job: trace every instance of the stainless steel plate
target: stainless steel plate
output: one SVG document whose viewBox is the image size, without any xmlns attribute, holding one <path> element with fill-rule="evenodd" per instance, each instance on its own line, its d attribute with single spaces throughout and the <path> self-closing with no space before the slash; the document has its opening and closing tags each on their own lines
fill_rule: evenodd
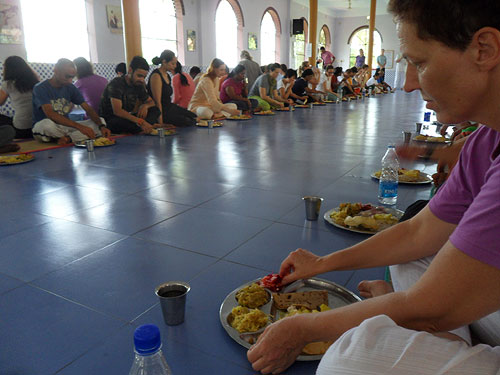
<svg viewBox="0 0 500 375">
<path fill-rule="evenodd" d="M 330 216 L 333 212 L 339 211 L 339 207 L 336 207 L 325 212 L 324 216 L 324 220 L 336 227 L 349 231 L 357 233 L 368 234 L 372 235 L 378 233 L 372 231 L 356 229 L 343 226 L 336 223 L 335 222 Z M 386 207 L 386 212 L 391 214 L 395 216 L 399 219 L 403 216 L 404 212 L 400 210 Z"/>
<path fill-rule="evenodd" d="M 329 307 L 332 309 L 348 305 L 361 300 L 357 295 L 345 288 L 333 282 L 318 278 L 311 278 L 309 279 L 299 280 L 285 287 L 281 292 L 285 293 L 309 291 L 314 290 L 328 290 Z M 260 278 L 242 285 L 230 293 L 224 300 L 220 307 L 219 315 L 221 324 L 231 338 L 246 348 L 250 348 L 251 344 L 243 339 L 238 331 L 230 326 L 226 319 L 234 307 L 238 306 L 235 296 L 238 291 L 247 286 L 260 280 Z M 321 359 L 323 355 L 299 355 L 297 361 L 312 361 Z M 258 309 L 269 315 L 272 315 L 272 297 L 269 302 Z"/>
<path fill-rule="evenodd" d="M 432 178 L 429 174 L 422 172 L 420 172 L 421 177 L 422 175 L 422 180 L 414 182 L 404 181 L 399 181 L 398 183 L 402 184 L 419 185 L 424 184 L 428 184 L 432 182 L 433 181 Z M 373 178 L 379 180 L 379 177 L 376 176 L 374 172 L 371 176 Z"/>
</svg>

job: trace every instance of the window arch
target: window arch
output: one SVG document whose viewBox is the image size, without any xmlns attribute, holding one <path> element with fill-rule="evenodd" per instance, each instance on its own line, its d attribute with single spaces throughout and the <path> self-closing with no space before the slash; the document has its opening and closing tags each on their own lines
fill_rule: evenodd
<svg viewBox="0 0 500 375">
<path fill-rule="evenodd" d="M 279 16 L 275 9 L 269 6 L 264 13 L 261 22 L 261 30 L 260 34 L 261 46 L 261 64 L 264 65 L 275 62 L 280 62 L 280 52 L 281 30 L 281 24 Z"/>
<path fill-rule="evenodd" d="M 348 40 L 350 47 L 349 65 L 350 67 L 354 66 L 356 61 L 356 57 L 359 53 L 359 49 L 363 49 L 365 56 L 368 56 L 369 30 L 369 26 L 363 26 L 358 28 L 353 31 Z M 383 40 L 381 34 L 376 28 L 374 31 L 374 40 L 372 62 L 372 66 L 376 66 L 376 57 L 380 54 Z"/>
<path fill-rule="evenodd" d="M 327 25 L 326 24 L 322 26 L 322 27 L 319 34 L 319 42 L 320 46 L 324 46 L 326 50 L 330 50 L 331 48 L 331 36 L 330 31 Z"/>
<path fill-rule="evenodd" d="M 302 62 L 306 60 L 305 53 L 305 47 L 309 40 L 308 35 L 308 24 L 306 19 L 302 16 L 303 24 L 303 34 L 299 34 L 295 35 L 294 52 L 295 68 L 298 69 L 302 63 Z"/>
<path fill-rule="evenodd" d="M 163 50 L 168 49 L 177 54 L 178 51 L 177 40 L 178 35 L 177 30 L 177 15 L 176 8 L 173 0 L 139 0 L 140 21 L 141 25 L 142 50 L 143 56 L 149 63 L 153 57 L 160 55 Z"/>
<path fill-rule="evenodd" d="M 215 16 L 216 38 L 216 57 L 222 59 L 228 67 L 233 68 L 238 64 L 240 54 L 243 49 L 243 34 L 244 20 L 241 8 L 237 0 L 220 0 L 217 6 Z"/>
</svg>

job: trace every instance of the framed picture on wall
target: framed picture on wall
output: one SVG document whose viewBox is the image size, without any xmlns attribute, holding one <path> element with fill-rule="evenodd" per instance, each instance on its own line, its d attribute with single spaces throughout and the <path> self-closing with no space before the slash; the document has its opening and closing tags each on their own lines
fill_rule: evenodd
<svg viewBox="0 0 500 375">
<path fill-rule="evenodd" d="M 108 25 L 109 28 L 112 33 L 123 33 L 123 27 L 121 7 L 119 6 L 110 5 L 106 5 L 106 9 Z"/>
<path fill-rule="evenodd" d="M 385 55 L 387 58 L 386 70 L 387 69 L 393 69 L 394 67 L 394 50 L 385 50 Z"/>
<path fill-rule="evenodd" d="M 187 50 L 190 51 L 195 51 L 196 49 L 196 31 L 194 30 L 187 30 Z"/>
<path fill-rule="evenodd" d="M 257 34 L 253 33 L 248 33 L 248 49 L 251 50 L 257 50 L 258 48 L 258 41 Z"/>
<path fill-rule="evenodd" d="M 19 5 L 6 1 L 2 1 L 4 2 L 0 2 L 0 44 L 23 44 L 23 33 L 21 27 L 21 22 Z"/>
</svg>

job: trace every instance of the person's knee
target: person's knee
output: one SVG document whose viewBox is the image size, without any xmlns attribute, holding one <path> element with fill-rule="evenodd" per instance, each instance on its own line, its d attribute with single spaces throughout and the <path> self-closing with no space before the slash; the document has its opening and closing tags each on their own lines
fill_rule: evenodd
<svg viewBox="0 0 500 375">
<path fill-rule="evenodd" d="M 198 117 L 202 119 L 211 119 L 213 115 L 213 111 L 206 107 L 201 107 L 197 109 L 197 111 Z"/>
<path fill-rule="evenodd" d="M 263 111 L 267 111 L 270 110 L 271 106 L 268 102 L 264 101 L 262 101 L 261 103 L 260 101 L 260 106 Z"/>
</svg>

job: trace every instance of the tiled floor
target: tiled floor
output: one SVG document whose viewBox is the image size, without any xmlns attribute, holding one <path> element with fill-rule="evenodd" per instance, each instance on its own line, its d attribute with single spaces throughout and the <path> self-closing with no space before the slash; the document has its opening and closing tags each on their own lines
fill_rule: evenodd
<svg viewBox="0 0 500 375">
<path fill-rule="evenodd" d="M 0 169 L 0 298 L 1 374 L 43 375 L 50 374 L 122 375 L 128 373 L 133 357 L 133 329 L 147 321 L 161 326 L 165 355 L 175 374 L 253 374 L 244 349 L 227 336 L 219 322 L 219 306 L 227 294 L 245 282 L 277 270 L 288 253 L 299 246 L 323 254 L 339 250 L 363 240 L 365 236 L 334 228 L 321 219 L 316 222 L 304 221 L 303 194 L 318 194 L 325 198 L 321 213 L 343 201 L 376 201 L 378 184 L 368 176 L 378 168 L 387 143 L 402 139 L 401 130 L 413 130 L 414 122 L 421 120 L 424 109 L 419 94 L 397 93 L 359 101 L 280 113 L 272 117 L 257 117 L 247 122 L 228 122 L 220 129 L 182 129 L 177 136 L 160 139 L 156 137 L 138 136 L 119 139 L 116 146 L 98 149 L 92 155 L 81 149 L 66 148 L 37 153 L 35 162 Z M 188 281 L 193 286 L 188 298 L 185 324 L 174 327 L 165 327 L 153 290 L 161 282 L 176 279 Z M 384 269 L 332 272 L 322 276 L 356 291 L 357 282 L 367 278 L 383 278 Z M 401 187 L 398 206 L 403 209 L 415 200 L 429 196 L 429 186 Z M 286 374 L 313 374 L 317 363 L 295 363 Z M 414 165 L 432 172 L 434 166 L 420 163 Z"/>
</svg>

